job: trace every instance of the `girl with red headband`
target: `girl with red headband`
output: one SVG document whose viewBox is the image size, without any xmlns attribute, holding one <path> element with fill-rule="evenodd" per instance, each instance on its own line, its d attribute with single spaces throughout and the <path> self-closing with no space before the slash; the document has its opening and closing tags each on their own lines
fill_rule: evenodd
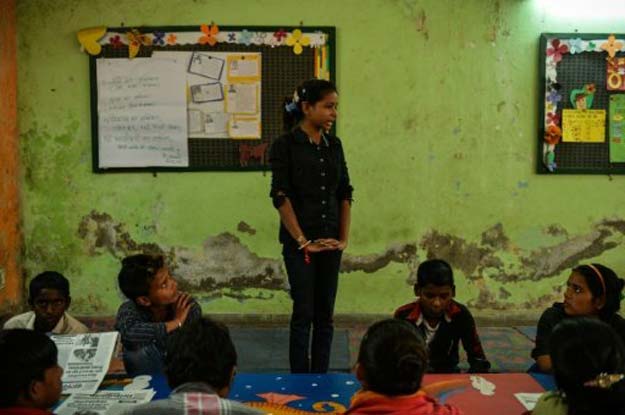
<svg viewBox="0 0 625 415">
<path fill-rule="evenodd" d="M 549 340 L 553 330 L 558 323 L 566 318 L 583 317 L 596 317 L 610 325 L 625 342 L 625 320 L 618 313 L 625 281 L 617 276 L 615 272 L 609 268 L 599 264 L 580 265 L 573 269 L 566 284 L 563 301 L 554 303 L 551 307 L 544 311 L 538 323 L 535 347 L 532 352 L 532 356 L 535 360 L 539 370 L 543 372 L 550 372 L 552 368 L 552 361 L 549 348 Z"/>
</svg>

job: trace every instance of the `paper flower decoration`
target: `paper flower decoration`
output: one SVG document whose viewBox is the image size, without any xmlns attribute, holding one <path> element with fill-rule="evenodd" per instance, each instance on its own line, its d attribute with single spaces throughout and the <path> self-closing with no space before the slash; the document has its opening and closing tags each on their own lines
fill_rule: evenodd
<svg viewBox="0 0 625 415">
<path fill-rule="evenodd" d="M 235 32 L 231 32 L 229 33 L 228 34 L 228 41 L 231 42 L 236 42 L 236 34 Z"/>
<path fill-rule="evenodd" d="M 556 171 L 554 170 L 558 167 L 557 166 L 555 162 L 555 153 L 552 151 L 554 150 L 550 150 L 546 152 L 544 159 L 545 164 L 548 170 L 551 172 Z"/>
<path fill-rule="evenodd" d="M 253 34 L 245 29 L 240 33 L 239 38 L 239 42 L 248 46 L 251 44 L 252 40 Z"/>
<path fill-rule="evenodd" d="M 310 38 L 302 33 L 300 29 L 295 29 L 291 34 L 286 40 L 286 44 L 290 47 L 293 46 L 293 51 L 296 55 L 300 55 L 303 51 L 303 46 L 308 46 L 310 43 Z"/>
<path fill-rule="evenodd" d="M 593 41 L 589 41 L 587 49 L 591 51 L 592 51 L 596 48 L 596 44 Z"/>
<path fill-rule="evenodd" d="M 601 49 L 607 51 L 610 57 L 614 57 L 616 53 L 617 52 L 623 47 L 623 43 L 621 42 L 616 41 L 615 37 L 614 35 L 610 35 L 605 43 L 601 44 Z"/>
<path fill-rule="evenodd" d="M 166 41 L 168 45 L 175 45 L 177 41 L 177 37 L 174 33 L 170 33 L 167 37 Z"/>
<path fill-rule="evenodd" d="M 551 60 L 549 61 L 548 61 L 546 66 L 545 75 L 548 80 L 552 82 L 555 82 L 557 77 L 557 68 L 555 63 Z"/>
<path fill-rule="evenodd" d="M 88 54 L 93 55 L 98 55 L 101 51 L 101 45 L 97 42 L 106 34 L 107 28 L 102 26 L 103 27 L 97 27 L 84 29 L 80 30 L 77 34 L 77 38 L 81 46 L 81 51 L 87 51 Z"/>
<path fill-rule="evenodd" d="M 556 104 L 561 101 L 562 97 L 561 96 L 556 90 L 553 90 L 549 92 L 547 96 L 547 100 L 554 104 Z"/>
<path fill-rule="evenodd" d="M 551 56 L 556 64 L 561 61 L 563 54 L 568 53 L 569 49 L 567 45 L 561 43 L 559 39 L 553 39 L 551 43 L 552 47 L 548 48 L 546 52 L 547 56 Z"/>
<path fill-rule="evenodd" d="M 287 33 L 284 29 L 280 28 L 282 29 L 277 30 L 273 35 L 277 42 L 280 42 L 287 37 L 288 34 Z"/>
<path fill-rule="evenodd" d="M 547 121 L 549 124 L 558 125 L 560 124 L 560 115 L 555 112 L 551 112 L 547 113 Z"/>
<path fill-rule="evenodd" d="M 571 54 L 582 53 L 585 49 L 584 44 L 581 38 L 576 38 L 574 39 L 570 39 L 569 42 L 569 49 Z"/>
<path fill-rule="evenodd" d="M 138 53 L 141 46 L 149 46 L 152 44 L 152 40 L 146 35 L 142 34 L 136 29 L 132 29 L 131 31 L 126 33 L 128 39 L 129 51 L 129 58 L 134 58 Z"/>
<path fill-rule="evenodd" d="M 548 126 L 544 136 L 544 141 L 548 144 L 553 145 L 557 144 L 560 140 L 562 133 L 561 128 L 553 124 Z"/>
<path fill-rule="evenodd" d="M 153 34 L 153 44 L 156 45 L 164 45 L 165 43 L 164 39 L 165 33 L 160 31 L 155 31 Z"/>
<path fill-rule="evenodd" d="M 208 44 L 213 47 L 217 42 L 217 35 L 219 32 L 219 27 L 215 24 L 211 24 L 210 26 L 206 25 L 201 25 L 200 29 L 205 34 L 199 38 L 198 41 L 199 44 Z"/>
<path fill-rule="evenodd" d="M 123 44 L 119 35 L 114 35 L 116 36 L 112 36 L 109 40 L 109 44 L 114 48 L 120 48 L 124 45 Z"/>
</svg>

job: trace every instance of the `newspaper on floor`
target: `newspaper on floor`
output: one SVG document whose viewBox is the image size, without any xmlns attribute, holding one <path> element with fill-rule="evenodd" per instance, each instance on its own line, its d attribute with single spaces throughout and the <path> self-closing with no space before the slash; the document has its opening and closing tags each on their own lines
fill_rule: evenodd
<svg viewBox="0 0 625 415">
<path fill-rule="evenodd" d="M 63 385 L 63 394 L 72 394 L 76 393 L 91 394 L 96 392 L 108 370 L 113 352 L 116 346 L 118 336 L 118 332 L 105 332 L 103 333 L 91 333 L 75 335 L 52 335 L 51 338 L 55 343 L 58 349 L 58 363 L 64 370 L 62 379 Z"/>
<path fill-rule="evenodd" d="M 85 394 L 73 394 L 54 410 L 55 415 L 85 415 L 83 414 L 96 415 L 102 414 L 111 415 L 116 415 L 124 413 L 133 406 L 145 403 L 150 402 L 155 394 L 154 389 L 146 389 L 148 390 L 132 391 L 103 390 L 91 395 Z"/>
</svg>

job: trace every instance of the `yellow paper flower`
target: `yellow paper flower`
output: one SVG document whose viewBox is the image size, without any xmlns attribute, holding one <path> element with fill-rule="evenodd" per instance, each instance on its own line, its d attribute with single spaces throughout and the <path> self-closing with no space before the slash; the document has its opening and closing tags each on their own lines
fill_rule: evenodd
<svg viewBox="0 0 625 415">
<path fill-rule="evenodd" d="M 141 46 L 152 46 L 152 39 L 146 35 L 142 34 L 136 29 L 132 29 L 131 31 L 126 33 L 128 41 L 129 51 L 129 58 L 131 59 L 135 57 L 138 53 Z"/>
<path fill-rule="evenodd" d="M 78 41 L 81 45 L 81 50 L 85 50 L 91 55 L 98 55 L 101 51 L 101 46 L 97 41 L 104 36 L 107 32 L 107 28 L 103 26 L 100 27 L 97 27 L 85 29 L 80 30 L 77 34 Z"/>
<path fill-rule="evenodd" d="M 296 55 L 300 55 L 303 51 L 303 46 L 310 46 L 310 38 L 302 33 L 300 29 L 295 29 L 289 36 L 286 40 L 286 44 L 293 47 L 293 51 Z"/>
</svg>

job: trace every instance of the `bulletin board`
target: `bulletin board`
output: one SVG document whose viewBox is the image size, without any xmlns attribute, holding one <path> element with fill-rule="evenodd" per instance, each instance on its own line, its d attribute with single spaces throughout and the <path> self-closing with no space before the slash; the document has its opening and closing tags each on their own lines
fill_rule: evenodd
<svg viewBox="0 0 625 415">
<path fill-rule="evenodd" d="M 80 30 L 78 39 L 82 47 L 90 56 L 92 149 L 93 171 L 97 173 L 143 171 L 256 171 L 269 169 L 268 152 L 271 142 L 283 133 L 283 109 L 285 97 L 291 96 L 297 85 L 310 78 L 335 80 L 335 27 L 222 26 L 212 23 L 198 26 L 94 28 Z"/>
<path fill-rule="evenodd" d="M 539 57 L 541 88 L 539 99 L 539 126 L 537 172 L 543 174 L 625 174 L 625 34 L 542 33 L 540 39 Z"/>
</svg>

